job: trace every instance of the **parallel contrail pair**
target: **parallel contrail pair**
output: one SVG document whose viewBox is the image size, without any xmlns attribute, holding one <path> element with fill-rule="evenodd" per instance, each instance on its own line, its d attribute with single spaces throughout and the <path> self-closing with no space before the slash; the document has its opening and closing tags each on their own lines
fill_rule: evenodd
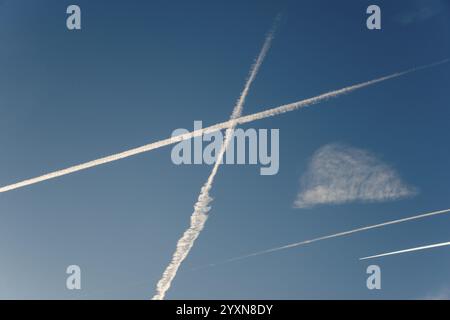
<svg viewBox="0 0 450 320">
<path fill-rule="evenodd" d="M 261 251 L 256 252 L 249 254 L 233 258 L 231 258 L 221 262 L 207 265 L 205 267 L 211 267 L 228 263 L 256 256 L 267 254 L 274 252 L 292 248 L 302 246 L 316 242 L 329 239 L 346 236 L 357 233 L 373 229 L 406 222 L 425 218 L 438 215 L 447 214 L 450 212 L 450 208 L 443 210 L 435 211 L 395 220 L 389 221 L 383 223 L 362 227 L 347 231 L 337 233 L 299 242 L 294 243 Z M 199 269 L 204 268 L 202 267 L 193 269 Z"/>
<path fill-rule="evenodd" d="M 202 186 L 200 194 L 194 207 L 194 211 L 191 216 L 191 222 L 189 227 L 184 233 L 177 243 L 176 249 L 171 261 L 165 270 L 162 277 L 157 283 L 156 292 L 152 300 L 163 300 L 181 264 L 187 256 L 204 227 L 208 217 L 208 213 L 210 209 L 209 203 L 213 200 L 209 195 L 212 186 L 225 152 L 233 135 L 233 131 L 236 125 L 235 119 L 241 117 L 244 104 L 250 88 L 269 49 L 275 33 L 276 26 L 279 16 L 275 21 L 274 25 L 268 34 L 259 55 L 252 66 L 243 90 L 234 108 L 230 117 L 231 125 L 227 128 L 224 140 L 213 168 L 205 184 Z"/>
<path fill-rule="evenodd" d="M 410 252 L 434 248 L 446 246 L 450 245 L 450 242 L 443 242 L 445 243 L 440 243 L 429 245 L 421 246 L 397 251 L 380 254 L 375 255 L 361 258 L 358 260 L 364 260 L 382 257 L 387 256 L 400 254 Z"/>
<path fill-rule="evenodd" d="M 29 179 L 16 183 L 5 186 L 0 188 L 0 193 L 6 192 L 62 176 L 129 157 L 169 145 L 231 127 L 235 125 L 243 124 L 289 112 L 318 103 L 331 98 L 335 98 L 341 95 L 390 79 L 396 78 L 413 72 L 447 63 L 450 59 L 444 59 L 444 60 L 393 74 L 383 77 L 319 95 L 315 97 L 288 104 L 273 108 L 260 112 L 219 123 L 202 129 L 196 130 L 165 139 L 115 154 L 84 163 Z"/>
</svg>

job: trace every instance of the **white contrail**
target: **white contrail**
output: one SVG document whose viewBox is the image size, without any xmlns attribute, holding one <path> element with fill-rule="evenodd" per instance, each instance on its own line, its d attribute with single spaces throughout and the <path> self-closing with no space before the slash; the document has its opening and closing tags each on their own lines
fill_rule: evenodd
<svg viewBox="0 0 450 320">
<path fill-rule="evenodd" d="M 441 243 L 423 246 L 407 249 L 391 252 L 375 255 L 361 258 L 358 260 L 363 260 L 381 257 L 386 256 L 399 254 L 416 251 L 429 249 L 433 248 L 446 246 L 450 245 L 450 242 L 443 242 L 445 243 Z"/>
<path fill-rule="evenodd" d="M 205 128 L 168 138 L 142 146 L 91 161 L 29 179 L 16 183 L 5 186 L 0 188 L 0 193 L 9 191 L 55 178 L 100 165 L 129 157 L 189 139 L 220 130 L 229 128 L 239 124 L 243 124 L 299 109 L 332 98 L 369 86 L 373 84 L 397 77 L 420 70 L 449 62 L 450 58 L 437 62 L 390 75 L 330 92 L 319 95 L 315 97 L 288 104 L 273 108 L 260 112 L 219 123 Z"/>
<path fill-rule="evenodd" d="M 204 267 L 210 267 L 227 263 L 244 259 L 252 257 L 266 254 L 282 250 L 305 245 L 324 240 L 345 236 L 356 233 L 395 224 L 403 223 L 409 221 L 425 218 L 442 214 L 446 214 L 450 212 L 450 207 L 449 209 L 441 210 L 417 215 L 400 219 L 363 227 L 347 231 L 337 233 L 312 239 L 294 243 L 253 253 L 229 259 L 218 263 L 210 264 Z M 199 269 L 203 268 L 203 267 L 199 267 L 194 269 Z"/>
<path fill-rule="evenodd" d="M 268 34 L 259 55 L 252 66 L 243 90 L 233 109 L 230 119 L 232 122 L 226 131 L 225 138 L 217 157 L 213 168 L 205 184 L 202 186 L 200 194 L 194 208 L 191 218 L 191 222 L 189 227 L 178 241 L 175 252 L 172 257 L 171 261 L 163 273 L 162 278 L 158 281 L 155 294 L 152 300 L 163 300 L 181 264 L 189 253 L 195 241 L 203 229 L 208 217 L 208 213 L 210 209 L 209 203 L 213 200 L 209 194 L 219 167 L 222 162 L 223 156 L 233 135 L 233 131 L 236 124 L 235 119 L 241 116 L 243 107 L 250 88 L 269 49 L 273 38 L 278 18 L 277 18 L 272 29 Z"/>
</svg>

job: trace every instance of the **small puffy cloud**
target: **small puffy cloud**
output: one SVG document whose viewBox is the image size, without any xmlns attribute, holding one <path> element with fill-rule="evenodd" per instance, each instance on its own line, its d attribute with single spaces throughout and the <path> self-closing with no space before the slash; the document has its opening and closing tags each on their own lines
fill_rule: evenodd
<svg viewBox="0 0 450 320">
<path fill-rule="evenodd" d="M 416 189 L 405 184 L 394 169 L 380 161 L 370 152 L 340 144 L 328 144 L 316 151 L 311 160 L 308 168 L 301 180 L 301 189 L 294 203 L 294 207 L 301 208 L 306 208 L 321 204 L 338 204 L 356 201 L 371 202 L 391 201 L 417 194 Z"/>
</svg>

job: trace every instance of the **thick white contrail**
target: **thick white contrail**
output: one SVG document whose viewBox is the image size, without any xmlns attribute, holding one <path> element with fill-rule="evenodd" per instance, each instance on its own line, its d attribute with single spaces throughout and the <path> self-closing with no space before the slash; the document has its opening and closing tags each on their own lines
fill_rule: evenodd
<svg viewBox="0 0 450 320">
<path fill-rule="evenodd" d="M 294 243 L 261 251 L 233 258 L 228 259 L 224 261 L 218 263 L 210 264 L 204 267 L 211 267 L 256 256 L 262 255 L 282 250 L 296 247 L 305 245 L 324 240 L 345 236 L 356 233 L 366 231 L 372 229 L 384 227 L 390 225 L 402 223 L 409 221 L 416 220 L 438 215 L 450 213 L 450 208 L 443 210 L 435 211 L 417 215 L 400 219 L 389 221 L 383 223 L 362 227 L 347 231 L 341 232 L 312 239 Z M 203 268 L 203 267 L 195 268 L 195 269 L 199 269 Z"/>
<path fill-rule="evenodd" d="M 155 294 L 152 300 L 163 300 L 181 264 L 189 253 L 199 235 L 203 229 L 208 217 L 208 213 L 210 209 L 209 205 L 212 200 L 209 194 L 219 167 L 222 162 L 223 157 L 226 150 L 232 137 L 234 128 L 237 125 L 235 119 L 241 116 L 244 104 L 250 88 L 269 49 L 273 39 L 278 18 L 277 18 L 273 27 L 266 37 L 264 44 L 255 62 L 252 66 L 243 90 L 233 109 L 230 119 L 232 122 L 226 131 L 225 138 L 217 157 L 213 168 L 206 182 L 202 187 L 197 201 L 194 207 L 194 211 L 191 216 L 191 222 L 189 227 L 178 241 L 175 252 L 172 257 L 171 261 L 163 273 L 162 278 L 158 281 Z"/>
<path fill-rule="evenodd" d="M 139 147 L 84 163 L 29 179 L 16 183 L 5 186 L 0 188 L 0 193 L 6 192 L 69 174 L 136 155 L 169 145 L 217 131 L 219 130 L 226 129 L 239 124 L 243 124 L 292 111 L 324 101 L 374 84 L 379 82 L 398 77 L 417 71 L 446 63 L 450 61 L 450 59 L 446 59 L 434 63 L 400 72 L 376 79 L 351 86 L 319 95 L 315 97 L 288 104 L 273 108 L 260 112 L 219 123 L 208 127 L 171 137 Z"/>
<path fill-rule="evenodd" d="M 440 247 L 446 246 L 450 245 L 450 242 L 443 242 L 445 243 L 441 243 L 435 244 L 422 246 L 413 248 L 407 249 L 391 252 L 375 255 L 361 258 L 358 260 L 364 260 L 369 259 L 382 257 L 386 256 L 399 254 L 416 251 L 423 250 Z"/>
</svg>

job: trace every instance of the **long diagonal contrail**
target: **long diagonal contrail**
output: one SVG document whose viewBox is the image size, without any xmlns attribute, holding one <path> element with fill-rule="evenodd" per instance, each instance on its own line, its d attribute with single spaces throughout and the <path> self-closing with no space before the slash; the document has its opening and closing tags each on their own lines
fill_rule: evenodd
<svg viewBox="0 0 450 320">
<path fill-rule="evenodd" d="M 191 222 L 189 227 L 178 241 L 176 248 L 171 261 L 163 273 L 162 277 L 158 282 L 156 288 L 156 293 L 153 297 L 153 300 L 163 300 L 167 291 L 170 287 L 172 282 L 175 277 L 180 266 L 189 253 L 199 235 L 203 229 L 208 217 L 208 213 L 210 209 L 209 205 L 212 200 L 209 194 L 219 167 L 222 162 L 223 156 L 227 148 L 232 137 L 234 128 L 237 125 L 235 119 L 241 116 L 244 104 L 250 88 L 269 49 L 273 39 L 278 17 L 272 29 L 268 34 L 258 57 L 252 66 L 243 90 L 230 116 L 231 124 L 226 131 L 225 138 L 217 157 L 213 168 L 206 182 L 202 187 L 197 201 L 194 207 L 194 211 L 191 216 Z"/>
<path fill-rule="evenodd" d="M 440 247 L 446 246 L 450 245 L 450 242 L 443 242 L 445 243 L 440 243 L 429 245 L 428 245 L 417 247 L 391 252 L 375 255 L 361 258 L 358 260 L 363 260 L 377 258 L 392 255 L 400 254 L 410 252 L 423 250 Z"/>
<path fill-rule="evenodd" d="M 299 242 L 294 243 L 261 251 L 229 259 L 223 261 L 218 263 L 210 264 L 204 267 L 211 267 L 244 259 L 256 256 L 267 254 L 278 251 L 288 249 L 305 245 L 324 240 L 340 237 L 347 236 L 352 234 L 361 232 L 373 229 L 406 222 L 425 218 L 438 215 L 447 214 L 450 212 L 450 208 L 443 210 L 435 211 L 417 215 L 400 219 L 389 221 L 383 223 L 362 227 L 347 231 L 337 233 Z M 194 269 L 199 269 L 203 268 L 203 267 L 199 267 Z"/>
<path fill-rule="evenodd" d="M 6 192 L 66 175 L 97 166 L 112 162 L 146 152 L 159 148 L 220 130 L 229 128 L 236 125 L 243 124 L 303 108 L 345 94 L 387 80 L 399 77 L 413 72 L 447 63 L 450 59 L 444 59 L 444 60 L 393 74 L 326 93 L 311 98 L 269 109 L 260 112 L 230 120 L 201 129 L 178 135 L 145 145 L 122 152 L 73 166 L 19 182 L 5 186 L 0 188 L 0 193 Z"/>
</svg>

